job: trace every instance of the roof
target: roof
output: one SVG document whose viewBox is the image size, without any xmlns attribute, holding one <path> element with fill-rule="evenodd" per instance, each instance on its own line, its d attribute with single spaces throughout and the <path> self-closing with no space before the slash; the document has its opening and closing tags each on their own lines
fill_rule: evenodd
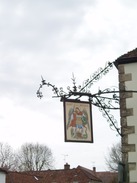
<svg viewBox="0 0 137 183">
<path fill-rule="evenodd" d="M 111 172 L 105 171 L 107 172 L 96 172 L 96 176 L 97 176 L 101 179 L 103 183 L 111 183 L 116 181 L 117 179 L 118 181 L 118 173 L 116 172 Z"/>
<path fill-rule="evenodd" d="M 85 168 L 81 166 L 78 166 L 78 168 L 82 170 L 85 174 L 93 180 L 95 181 L 99 181 L 102 182 L 100 178 L 96 175 L 96 172 L 89 169 Z"/>
<path fill-rule="evenodd" d="M 92 181 L 95 181 L 100 183 L 102 182 L 101 179 L 97 178 L 97 177 L 94 172 L 90 170 L 80 166 L 76 167 L 78 168 L 69 169 L 53 170 L 38 171 L 22 172 L 8 172 L 7 178 L 6 179 L 6 183 L 11 183 L 11 181 L 15 183 L 20 183 L 24 182 L 31 183 L 51 183 L 55 182 L 58 183 L 69 183 L 74 181 L 78 181 L 80 183 L 84 183 Z"/>
<path fill-rule="evenodd" d="M 116 67 L 120 64 L 125 64 L 137 62 L 137 48 L 133 49 L 135 50 L 130 51 L 116 59 L 114 63 L 116 66 Z"/>
<path fill-rule="evenodd" d="M 24 172 L 8 172 L 7 176 L 6 177 L 6 183 L 12 183 L 10 182 L 17 183 L 44 183 L 43 177 L 37 176 L 39 177 L 31 175 L 30 175 Z"/>
</svg>

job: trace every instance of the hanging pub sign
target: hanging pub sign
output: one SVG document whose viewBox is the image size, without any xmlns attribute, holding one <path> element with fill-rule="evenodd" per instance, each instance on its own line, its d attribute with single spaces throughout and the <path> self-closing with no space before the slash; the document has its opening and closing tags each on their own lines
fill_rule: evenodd
<svg viewBox="0 0 137 183">
<path fill-rule="evenodd" d="M 93 131 L 92 124 L 91 107 L 91 103 L 82 101 L 72 100 L 67 99 L 65 100 L 64 101 L 64 120 L 65 138 L 65 142 L 84 142 L 93 143 Z"/>
</svg>

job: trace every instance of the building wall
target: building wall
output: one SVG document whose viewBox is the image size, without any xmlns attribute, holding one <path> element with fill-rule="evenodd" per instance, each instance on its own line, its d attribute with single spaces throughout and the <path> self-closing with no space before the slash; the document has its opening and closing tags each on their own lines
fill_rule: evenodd
<svg viewBox="0 0 137 183">
<path fill-rule="evenodd" d="M 129 92 L 127 93 L 121 92 L 120 97 L 121 98 L 120 105 L 121 111 L 120 109 L 121 117 L 121 125 L 122 129 L 121 129 L 123 137 L 122 138 L 122 147 L 123 157 L 123 161 L 126 165 L 127 172 L 128 176 L 128 178 L 127 182 L 132 183 L 137 183 L 137 93 L 133 92 Z M 119 65 L 119 82 L 120 82 L 119 86 L 121 91 L 124 90 L 133 90 L 137 91 L 137 63 L 131 63 L 129 64 L 125 64 Z"/>
<path fill-rule="evenodd" d="M 134 128 L 134 133 L 129 134 L 128 137 L 128 144 L 132 144 L 135 145 L 133 153 L 129 151 L 128 155 L 129 171 L 130 169 L 129 174 L 130 182 L 137 182 L 137 166 L 136 168 L 137 162 L 137 93 L 133 93 L 131 98 L 127 98 L 126 101 L 127 108 L 133 108 L 133 116 L 128 116 L 127 119 L 127 126 L 135 127 Z M 127 89 L 130 90 L 130 89 L 133 90 L 137 91 L 137 63 L 134 63 L 130 64 L 126 64 L 125 67 L 125 73 L 131 73 L 131 81 L 127 81 L 126 84 Z"/>
<path fill-rule="evenodd" d="M 5 173 L 0 171 L 0 183 L 5 183 L 6 181 L 6 174 Z"/>
</svg>

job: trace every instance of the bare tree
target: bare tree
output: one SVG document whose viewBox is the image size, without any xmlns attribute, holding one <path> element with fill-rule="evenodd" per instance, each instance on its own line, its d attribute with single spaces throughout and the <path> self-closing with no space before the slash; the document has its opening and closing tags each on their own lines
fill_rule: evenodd
<svg viewBox="0 0 137 183">
<path fill-rule="evenodd" d="M 15 160 L 15 154 L 14 154 L 12 149 L 11 146 L 10 146 L 7 144 L 5 144 L 1 142 L 0 145 L 0 167 L 3 168 L 7 169 L 8 170 L 14 170 L 15 168 L 14 164 Z"/>
<path fill-rule="evenodd" d="M 32 171 L 30 170 L 40 171 L 49 168 L 51 168 L 53 163 L 53 158 L 51 150 L 45 145 L 42 145 L 38 143 L 37 144 L 27 143 L 23 145 L 22 145 L 20 150 L 18 154 L 18 167 L 20 171 Z"/>
<path fill-rule="evenodd" d="M 118 171 L 118 165 L 121 161 L 122 163 L 122 150 L 121 143 L 118 143 L 114 145 L 110 148 L 112 149 L 109 149 L 108 155 L 109 156 L 105 157 L 106 163 L 107 166 L 110 171 Z"/>
</svg>

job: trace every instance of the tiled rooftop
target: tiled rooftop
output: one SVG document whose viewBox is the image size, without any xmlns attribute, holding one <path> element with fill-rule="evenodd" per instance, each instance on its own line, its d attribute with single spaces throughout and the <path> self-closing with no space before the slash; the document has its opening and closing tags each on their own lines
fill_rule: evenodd
<svg viewBox="0 0 137 183">
<path fill-rule="evenodd" d="M 123 55 L 117 58 L 114 63 L 117 68 L 119 64 L 124 64 L 137 62 L 137 48 L 133 49 L 135 50 L 130 51 Z"/>
<path fill-rule="evenodd" d="M 137 57 L 137 48 L 133 49 L 135 50 L 130 51 L 123 55 L 118 58 L 118 59 L 122 59 L 129 58 Z"/>
<path fill-rule="evenodd" d="M 92 181 L 101 182 L 99 183 L 103 182 L 95 175 L 93 171 L 86 169 L 80 166 L 76 167 L 78 168 L 69 169 L 53 170 L 39 171 L 21 172 L 9 172 L 7 176 L 7 180 L 6 183 L 11 183 L 12 180 L 15 183 L 37 183 L 54 183 L 52 182 L 61 183 L 71 183 L 75 181 L 77 181 L 80 183 L 84 183 Z"/>
<path fill-rule="evenodd" d="M 81 166 L 79 166 L 76 168 L 70 169 L 70 165 L 68 166 L 64 166 L 64 169 L 57 170 L 53 170 L 35 171 L 18 172 L 14 171 L 15 172 L 10 171 L 6 171 L 0 168 L 0 172 L 1 172 L 5 173 L 6 177 L 6 182 L 3 183 L 75 183 L 73 182 L 84 183 L 94 182 L 99 183 L 112 183 L 113 181 L 117 181 L 117 176 L 118 176 L 117 172 L 97 172 L 95 167 L 91 170 Z"/>
<path fill-rule="evenodd" d="M 96 172 L 96 176 L 98 176 L 102 181 L 102 183 L 109 183 L 114 182 L 114 179 L 115 181 L 119 179 L 118 178 L 117 176 L 118 176 L 117 172 Z"/>
</svg>

